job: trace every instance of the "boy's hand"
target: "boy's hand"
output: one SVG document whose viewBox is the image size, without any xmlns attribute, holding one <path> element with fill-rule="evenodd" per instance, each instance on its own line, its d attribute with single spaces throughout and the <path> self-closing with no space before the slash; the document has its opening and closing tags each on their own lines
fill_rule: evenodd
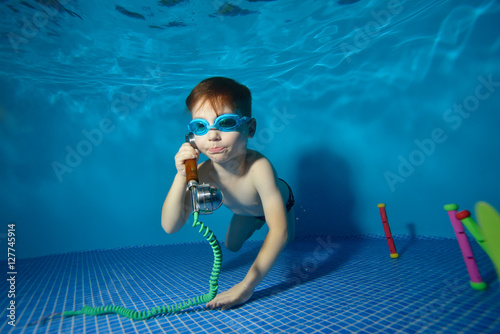
<svg viewBox="0 0 500 334">
<path fill-rule="evenodd" d="M 249 290 L 240 282 L 234 286 L 230 289 L 217 295 L 213 300 L 207 303 L 206 307 L 214 309 L 216 308 L 220 308 L 223 310 L 245 303 L 253 294 L 253 290 Z"/>
<path fill-rule="evenodd" d="M 175 163 L 178 174 L 182 175 L 182 176 L 186 177 L 185 168 L 185 161 L 191 159 L 196 159 L 196 163 L 198 163 L 199 154 L 200 154 L 198 150 L 193 148 L 189 143 L 184 143 L 180 148 L 178 152 L 175 157 Z"/>
</svg>

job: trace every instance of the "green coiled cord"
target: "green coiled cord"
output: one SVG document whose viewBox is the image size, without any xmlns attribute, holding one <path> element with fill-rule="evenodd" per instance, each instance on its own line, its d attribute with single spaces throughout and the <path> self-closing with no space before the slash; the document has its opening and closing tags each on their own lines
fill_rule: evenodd
<svg viewBox="0 0 500 334">
<path fill-rule="evenodd" d="M 221 248 L 218 241 L 213 233 L 208 227 L 198 220 L 199 213 L 194 211 L 194 218 L 193 227 L 200 226 L 199 233 L 203 235 L 211 245 L 214 256 L 214 260 L 210 280 L 210 289 L 207 294 L 201 295 L 179 303 L 172 305 L 159 306 L 142 312 L 125 308 L 121 306 L 111 305 L 98 307 L 84 306 L 81 310 L 75 311 L 66 311 L 61 314 L 63 317 L 67 317 L 84 314 L 92 316 L 110 314 L 117 314 L 135 320 L 145 320 L 154 317 L 178 313 L 184 309 L 211 301 L 217 295 L 218 289 L 218 281 L 222 260 L 222 255 Z"/>
</svg>

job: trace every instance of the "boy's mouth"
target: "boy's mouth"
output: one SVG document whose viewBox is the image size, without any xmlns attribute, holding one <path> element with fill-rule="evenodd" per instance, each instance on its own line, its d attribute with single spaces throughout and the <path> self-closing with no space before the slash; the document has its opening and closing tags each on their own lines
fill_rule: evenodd
<svg viewBox="0 0 500 334">
<path fill-rule="evenodd" d="M 224 147 L 216 147 L 208 149 L 208 152 L 211 153 L 219 153 L 223 151 L 224 149 Z"/>
</svg>

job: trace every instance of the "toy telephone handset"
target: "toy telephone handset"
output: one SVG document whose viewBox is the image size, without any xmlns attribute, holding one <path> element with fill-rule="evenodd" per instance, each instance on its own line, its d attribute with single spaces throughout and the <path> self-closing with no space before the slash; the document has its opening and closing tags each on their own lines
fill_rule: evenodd
<svg viewBox="0 0 500 334">
<path fill-rule="evenodd" d="M 185 161 L 186 181 L 190 189 L 193 186 L 197 186 L 198 184 L 198 180 L 197 169 L 196 160 L 194 159 L 190 159 Z M 191 132 L 185 136 L 186 143 L 187 141 L 194 149 L 198 149 L 197 148 L 194 138 L 194 134 Z"/>
<path fill-rule="evenodd" d="M 190 159 L 185 161 L 186 182 L 190 192 L 193 212 L 198 212 L 201 214 L 209 214 L 221 206 L 223 199 L 223 195 L 220 190 L 207 184 L 203 184 L 199 185 L 196 160 L 194 159 Z M 190 132 L 185 136 L 185 140 L 194 148 L 197 149 L 197 147 L 194 138 L 194 134 Z"/>
</svg>

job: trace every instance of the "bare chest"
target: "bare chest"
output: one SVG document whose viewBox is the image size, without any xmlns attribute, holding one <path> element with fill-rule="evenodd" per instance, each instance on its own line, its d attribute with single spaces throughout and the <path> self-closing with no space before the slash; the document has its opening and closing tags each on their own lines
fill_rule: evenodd
<svg viewBox="0 0 500 334">
<path fill-rule="evenodd" d="M 263 215 L 263 209 L 259 194 L 253 185 L 247 180 L 243 179 L 243 180 L 234 181 L 224 180 L 217 182 L 219 188 L 222 192 L 224 197 L 223 204 L 235 214 L 243 215 L 258 216 Z"/>
</svg>

